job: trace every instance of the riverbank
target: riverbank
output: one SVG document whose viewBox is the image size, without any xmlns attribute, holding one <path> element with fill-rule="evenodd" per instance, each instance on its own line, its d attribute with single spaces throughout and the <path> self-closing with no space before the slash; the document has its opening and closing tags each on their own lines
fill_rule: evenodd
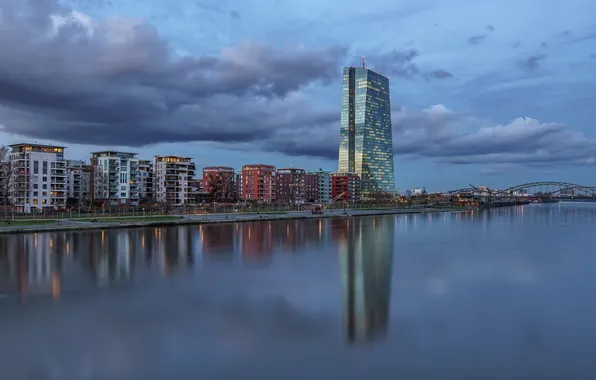
<svg viewBox="0 0 596 380">
<path fill-rule="evenodd" d="M 309 211 L 296 211 L 275 213 L 213 214 L 196 214 L 165 217 L 112 218 L 92 219 L 61 219 L 53 221 L 41 220 L 37 223 L 30 219 L 26 225 L 20 220 L 0 225 L 0 234 L 10 234 L 83 230 L 94 230 L 126 228 L 161 227 L 183 225 L 194 225 L 220 223 L 252 222 L 278 220 L 292 220 L 364 216 L 410 214 L 421 214 L 468 211 L 474 208 L 451 207 L 449 208 L 405 208 L 365 210 L 361 209 L 329 210 L 321 215 L 314 215 Z"/>
</svg>

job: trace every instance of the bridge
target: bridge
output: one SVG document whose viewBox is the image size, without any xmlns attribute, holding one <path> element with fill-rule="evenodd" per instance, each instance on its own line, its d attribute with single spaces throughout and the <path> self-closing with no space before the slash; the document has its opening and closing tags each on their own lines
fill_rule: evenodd
<svg viewBox="0 0 596 380">
<path fill-rule="evenodd" d="M 519 197 L 530 198 L 534 197 L 545 198 L 568 199 L 596 199 L 596 187 L 570 183 L 566 182 L 547 181 L 541 182 L 532 182 L 518 185 L 503 189 L 492 189 L 482 186 L 473 186 L 449 191 L 444 194 L 453 195 L 470 195 L 488 197 Z"/>
</svg>

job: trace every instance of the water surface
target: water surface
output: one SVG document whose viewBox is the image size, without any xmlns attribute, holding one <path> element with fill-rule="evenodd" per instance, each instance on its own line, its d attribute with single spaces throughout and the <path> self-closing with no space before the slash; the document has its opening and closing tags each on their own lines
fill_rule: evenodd
<svg viewBox="0 0 596 380">
<path fill-rule="evenodd" d="M 0 236 L 0 378 L 17 379 L 330 379 L 436 379 L 467 378 L 490 379 L 596 379 L 596 330 L 592 326 L 596 316 L 593 293 L 596 283 L 596 204 L 563 204 L 549 205 L 535 205 L 478 212 L 285 221 L 121 230 L 65 232 Z"/>
</svg>

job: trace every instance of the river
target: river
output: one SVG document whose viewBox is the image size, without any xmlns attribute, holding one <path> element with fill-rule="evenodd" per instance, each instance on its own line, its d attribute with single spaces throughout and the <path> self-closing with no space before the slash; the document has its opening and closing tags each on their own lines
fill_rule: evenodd
<svg viewBox="0 0 596 380">
<path fill-rule="evenodd" d="M 454 213 L 276 221 L 156 228 L 44 233 L 0 236 L 0 378 L 7 379 L 290 379 L 596 379 L 596 308 L 593 294 L 596 283 L 596 204 L 559 203 Z"/>
</svg>

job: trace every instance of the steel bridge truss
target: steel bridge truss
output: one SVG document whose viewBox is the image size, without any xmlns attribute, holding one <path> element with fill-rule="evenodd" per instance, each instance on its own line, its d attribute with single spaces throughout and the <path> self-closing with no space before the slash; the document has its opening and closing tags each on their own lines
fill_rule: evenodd
<svg viewBox="0 0 596 380">
<path fill-rule="evenodd" d="M 531 194 L 558 197 L 572 196 L 577 197 L 596 197 L 596 187 L 593 187 L 570 183 L 550 181 L 548 182 L 535 182 L 527 183 L 515 186 L 502 190 L 489 189 L 488 192 L 494 196 L 510 196 L 519 193 L 527 193 Z M 450 191 L 446 194 L 476 193 L 478 189 L 470 187 Z"/>
</svg>

